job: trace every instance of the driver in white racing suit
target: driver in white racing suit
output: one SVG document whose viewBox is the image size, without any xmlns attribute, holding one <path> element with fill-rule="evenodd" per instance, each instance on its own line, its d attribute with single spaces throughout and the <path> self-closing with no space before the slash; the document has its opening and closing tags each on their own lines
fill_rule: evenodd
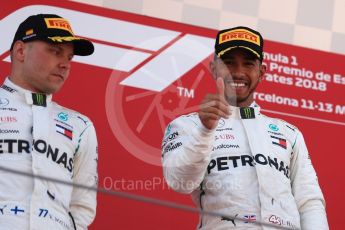
<svg viewBox="0 0 345 230">
<path fill-rule="evenodd" d="M 89 55 L 93 53 L 94 47 L 90 41 L 76 37 L 72 32 L 68 21 L 56 15 L 41 14 L 30 16 L 20 25 L 14 38 L 11 48 L 12 67 L 10 76 L 6 79 L 0 90 L 0 214 L 0 230 L 7 230 L 86 230 L 96 216 L 96 192 L 62 184 L 53 181 L 14 174 L 6 169 L 20 171 L 24 173 L 53 178 L 71 183 L 76 183 L 92 187 L 97 186 L 98 181 L 97 164 L 98 158 L 96 133 L 92 122 L 85 116 L 52 102 L 52 93 L 58 91 L 68 77 L 71 59 L 75 55 Z"/>
<path fill-rule="evenodd" d="M 221 213 L 226 216 L 214 216 L 206 215 L 200 216 L 199 229 L 275 229 L 279 227 L 290 229 L 315 230 L 327 230 L 328 226 L 325 208 L 325 202 L 301 132 L 294 126 L 282 120 L 268 117 L 262 114 L 258 105 L 254 102 L 253 93 L 264 75 L 266 70 L 262 64 L 263 54 L 263 40 L 259 32 L 246 27 L 238 27 L 220 31 L 217 36 L 215 48 L 215 58 L 210 67 L 213 75 L 217 82 L 218 94 L 208 94 L 201 104 L 199 112 L 179 117 L 170 123 L 167 127 L 162 146 L 164 176 L 169 186 L 181 193 L 192 194 L 193 201 L 202 210 Z"/>
</svg>

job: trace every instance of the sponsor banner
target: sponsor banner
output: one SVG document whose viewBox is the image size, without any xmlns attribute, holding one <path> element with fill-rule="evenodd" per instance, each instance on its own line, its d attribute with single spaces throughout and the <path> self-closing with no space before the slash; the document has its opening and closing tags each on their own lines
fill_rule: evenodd
<svg viewBox="0 0 345 230">
<path fill-rule="evenodd" d="M 265 82 L 260 86 L 259 90 L 255 95 L 256 101 L 267 110 L 273 110 L 285 114 L 289 114 L 306 119 L 316 120 L 330 124 L 336 124 L 345 125 L 345 100 L 342 96 L 345 88 L 345 72 L 338 60 L 343 60 L 345 56 L 330 53 L 322 52 L 284 44 L 273 43 L 267 42 L 265 46 L 264 62 L 267 66 L 267 73 L 265 77 Z M 333 61 L 328 61 L 326 66 L 324 60 L 335 60 Z"/>
</svg>

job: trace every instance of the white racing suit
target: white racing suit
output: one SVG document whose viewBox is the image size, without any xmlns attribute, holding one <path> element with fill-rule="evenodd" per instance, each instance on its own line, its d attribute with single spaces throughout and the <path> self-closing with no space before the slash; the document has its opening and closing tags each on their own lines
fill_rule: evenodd
<svg viewBox="0 0 345 230">
<path fill-rule="evenodd" d="M 313 230 L 327 230 L 328 226 L 325 210 L 325 202 L 301 132 L 295 127 L 282 120 L 271 118 L 261 114 L 258 106 L 254 102 L 252 107 L 245 108 L 231 107 L 232 113 L 229 119 L 220 119 L 217 129 L 209 130 L 202 125 L 197 113 L 181 116 L 170 123 L 166 130 L 162 146 L 164 176 L 169 186 L 176 191 L 187 194 L 191 193 L 194 203 L 203 210 L 217 212 L 227 215 L 217 217 L 206 215 L 200 217 L 199 229 L 274 229 L 278 226 L 292 229 Z M 256 224 L 259 220 L 273 227 Z M 246 219 L 243 221 L 232 217 Z"/>
<path fill-rule="evenodd" d="M 72 182 L 88 186 L 96 186 L 98 181 L 97 166 L 97 141 L 94 126 L 88 118 L 74 111 L 62 107 L 51 101 L 51 96 L 34 94 L 15 85 L 7 78 L 0 89 L 0 166 L 15 170 L 46 177 L 54 178 L 68 182 Z M 56 183 L 36 178 L 22 176 L 0 170 L 0 230 L 84 230 L 93 221 L 96 211 L 96 192 Z"/>
</svg>

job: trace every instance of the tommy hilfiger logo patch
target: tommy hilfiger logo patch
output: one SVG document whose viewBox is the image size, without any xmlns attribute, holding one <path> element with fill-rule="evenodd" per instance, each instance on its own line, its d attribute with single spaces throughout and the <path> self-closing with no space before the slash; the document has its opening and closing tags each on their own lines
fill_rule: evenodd
<svg viewBox="0 0 345 230">
<path fill-rule="evenodd" d="M 57 132 L 63 135 L 71 140 L 72 140 L 73 136 L 73 131 L 69 129 L 58 124 L 56 124 L 56 132 Z"/>
<path fill-rule="evenodd" d="M 273 138 L 272 143 L 273 144 L 277 145 L 285 149 L 287 149 L 287 144 L 286 139 L 280 138 L 281 137 L 272 136 L 271 134 L 271 138 Z"/>
</svg>

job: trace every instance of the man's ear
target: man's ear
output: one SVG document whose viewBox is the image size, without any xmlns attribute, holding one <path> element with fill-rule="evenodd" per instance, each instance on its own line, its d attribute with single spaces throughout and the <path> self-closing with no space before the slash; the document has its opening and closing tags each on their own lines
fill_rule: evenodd
<svg viewBox="0 0 345 230">
<path fill-rule="evenodd" d="M 262 81 L 264 78 L 264 74 L 265 76 L 267 66 L 264 64 L 260 64 L 260 70 L 259 77 L 259 81 Z"/>
<path fill-rule="evenodd" d="M 25 49 L 28 47 L 25 47 L 25 43 L 21 41 L 17 40 L 19 41 L 16 41 L 11 52 L 12 54 L 12 58 L 20 62 L 23 62 L 24 61 L 25 53 Z"/>
</svg>

